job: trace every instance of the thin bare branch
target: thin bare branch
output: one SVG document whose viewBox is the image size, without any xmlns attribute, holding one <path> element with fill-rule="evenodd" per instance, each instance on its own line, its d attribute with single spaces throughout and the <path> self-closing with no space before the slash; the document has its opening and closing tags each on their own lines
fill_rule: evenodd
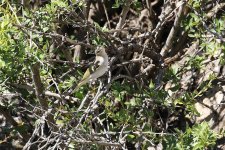
<svg viewBox="0 0 225 150">
<path fill-rule="evenodd" d="M 116 29 L 121 29 L 125 22 L 126 17 L 128 12 L 130 8 L 130 6 L 132 2 L 132 0 L 126 0 L 124 4 L 124 6 L 121 14 L 120 17 L 119 21 L 116 27 Z M 117 33 L 118 32 L 114 33 L 114 36 L 118 35 L 117 34 Z"/>
<path fill-rule="evenodd" d="M 173 41 L 175 37 L 177 32 L 178 32 L 179 27 L 183 12 L 183 10 L 185 6 L 186 2 L 182 1 L 180 1 L 180 6 L 175 19 L 174 24 L 172 28 L 173 29 L 171 29 L 165 44 L 162 49 L 160 53 L 163 57 L 165 57 L 169 50 L 170 49 L 172 48 Z"/>
</svg>

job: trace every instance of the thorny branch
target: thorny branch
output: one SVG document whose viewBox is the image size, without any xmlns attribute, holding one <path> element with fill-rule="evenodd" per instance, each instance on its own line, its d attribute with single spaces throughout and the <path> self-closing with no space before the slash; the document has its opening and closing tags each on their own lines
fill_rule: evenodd
<svg viewBox="0 0 225 150">
<path fill-rule="evenodd" d="M 57 31 L 43 32 L 36 30 L 32 27 L 28 27 L 20 23 L 14 25 L 28 35 L 35 34 L 53 39 L 59 40 L 61 45 L 70 46 L 62 55 L 56 53 L 54 58 L 47 58 L 41 64 L 54 68 L 58 65 L 63 68 L 62 71 L 57 70 L 45 79 L 48 81 L 41 81 L 40 69 L 40 64 L 38 63 L 31 64 L 32 76 L 34 86 L 30 86 L 29 79 L 27 85 L 20 82 L 8 85 L 19 91 L 24 88 L 32 97 L 34 92 L 41 106 L 30 106 L 31 110 L 23 106 L 24 112 L 34 113 L 34 118 L 41 122 L 36 123 L 31 138 L 28 134 L 20 133 L 27 143 L 23 149 L 32 149 L 32 146 L 39 149 L 51 148 L 54 149 L 61 148 L 61 144 L 75 143 L 79 145 L 92 144 L 107 146 L 113 149 L 119 148 L 126 149 L 127 139 L 128 134 L 139 136 L 154 145 L 154 143 L 146 135 L 174 135 L 171 133 L 165 133 L 163 129 L 161 133 L 156 133 L 148 131 L 137 131 L 128 129 L 129 122 L 123 123 L 117 131 L 110 131 L 111 127 L 118 122 L 108 121 L 111 119 L 105 112 L 101 110 L 104 105 L 99 103 L 100 98 L 106 93 L 110 95 L 112 86 L 116 81 L 121 85 L 125 81 L 129 81 L 133 87 L 141 88 L 139 80 L 146 81 L 147 86 L 152 79 L 156 86 L 155 91 L 163 87 L 161 84 L 165 69 L 174 62 L 182 58 L 181 51 L 188 52 L 198 48 L 198 44 L 194 41 L 189 47 L 181 50 L 173 50 L 173 44 L 177 42 L 176 36 L 179 31 L 182 15 L 186 6 L 187 1 L 180 1 L 174 9 L 171 1 L 166 1 L 162 4 L 157 0 L 149 4 L 148 11 L 154 11 L 152 6 L 157 4 L 163 7 L 162 11 L 156 15 L 160 16 L 155 20 L 150 19 L 152 16 L 145 17 L 153 23 L 153 29 L 146 31 L 136 27 L 138 25 L 130 26 L 125 22 L 133 15 L 128 14 L 131 9 L 133 0 L 126 0 L 122 8 L 122 11 L 119 16 L 112 19 L 111 12 L 107 10 L 105 3 L 101 0 L 106 19 L 105 22 L 109 27 L 109 31 L 104 31 L 92 23 L 88 22 L 90 7 L 94 2 L 85 0 L 87 7 L 83 6 L 84 14 L 80 16 L 76 11 L 71 11 L 66 13 L 68 18 L 63 20 L 62 24 L 67 27 L 72 26 L 72 35 L 77 28 L 89 33 L 83 37 L 86 40 L 75 40 L 66 33 L 62 33 Z M 101 82 L 95 95 L 90 86 L 86 95 L 84 95 L 85 90 L 80 93 L 71 93 L 70 96 L 64 95 L 65 88 L 59 84 L 64 84 L 66 78 L 77 75 L 77 70 L 82 71 L 89 63 L 77 62 L 73 62 L 72 56 L 67 57 L 66 55 L 72 55 L 73 52 L 71 46 L 79 46 L 87 54 L 86 58 L 89 58 L 89 49 L 94 50 L 94 42 L 93 37 L 97 37 L 102 40 L 96 41 L 106 45 L 110 59 L 111 57 L 109 75 L 107 85 Z M 108 96 L 110 103 L 117 103 L 109 106 L 112 108 L 112 113 L 120 112 L 121 108 L 129 108 L 125 106 L 120 107 L 121 103 L 129 103 L 131 100 L 128 93 L 126 101 L 115 102 L 116 100 L 113 96 Z M 12 116 L 7 108 L 0 105 L 0 111 L 11 125 L 17 128 L 18 124 Z M 207 14 L 207 20 L 211 18 L 222 9 L 225 7 L 225 3 L 217 3 Z M 224 38 L 216 33 L 212 32 L 203 19 L 203 25 L 208 32 L 217 37 L 224 42 Z M 164 29 L 169 27 L 170 28 L 168 37 L 162 37 Z M 151 99 L 151 103 L 146 106 L 147 110 L 153 109 L 156 106 Z M 61 105 L 53 105 L 57 100 L 67 100 Z M 52 129 L 51 131 L 45 131 L 46 121 Z M 134 115 L 140 115 L 142 108 Z M 76 95 L 84 94 L 81 99 Z M 141 144 L 137 142 L 136 145 L 139 149 Z M 166 55 L 175 52 L 172 57 Z M 64 118 L 67 122 L 60 124 Z M 5 94 L 0 94 L 0 97 L 5 97 Z M 130 24 L 136 21 L 131 19 Z M 186 61 L 179 66 L 183 67 Z M 86 124 L 90 124 L 88 131 L 87 127 Z M 46 90 L 43 83 L 47 84 Z M 143 105 L 148 102 L 142 101 Z M 62 22 L 57 22 L 60 26 Z M 172 26 L 167 22 L 172 22 Z M 3 83 L 7 83 L 8 78 Z M 149 121 L 151 125 L 155 123 Z M 51 84 L 47 83 L 50 79 Z M 159 122 L 163 123 L 162 118 Z M 135 12 L 136 17 L 139 14 Z M 29 104 L 29 100 L 25 101 Z M 30 40 L 32 43 L 32 36 Z M 70 68 L 69 71 L 66 67 Z M 36 47 L 41 48 L 41 46 Z"/>
</svg>

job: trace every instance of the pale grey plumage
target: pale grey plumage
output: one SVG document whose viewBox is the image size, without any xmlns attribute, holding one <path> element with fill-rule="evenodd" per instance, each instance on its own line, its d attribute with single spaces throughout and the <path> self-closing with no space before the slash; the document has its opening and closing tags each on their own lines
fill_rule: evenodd
<svg viewBox="0 0 225 150">
<path fill-rule="evenodd" d="M 78 90 L 81 86 L 89 82 L 89 81 L 93 81 L 105 74 L 108 69 L 108 56 L 106 52 L 105 53 L 105 48 L 103 47 L 98 47 L 95 52 L 96 56 L 94 64 L 98 66 L 93 72 L 92 74 L 90 70 L 91 69 L 87 69 L 87 70 L 84 75 L 82 79 L 78 84 L 74 91 Z"/>
</svg>

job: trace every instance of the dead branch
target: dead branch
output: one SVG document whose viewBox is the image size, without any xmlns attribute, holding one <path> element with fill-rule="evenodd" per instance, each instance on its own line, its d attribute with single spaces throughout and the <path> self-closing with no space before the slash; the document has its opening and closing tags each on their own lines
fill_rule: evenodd
<svg viewBox="0 0 225 150">
<path fill-rule="evenodd" d="M 181 3 L 175 19 L 174 24 L 168 36 L 165 44 L 162 49 L 160 53 L 161 53 L 162 57 L 165 57 L 168 52 L 168 50 L 172 48 L 173 41 L 175 36 L 178 31 L 180 23 L 182 16 L 183 10 L 185 6 L 186 2 L 182 1 L 179 2 Z"/>
</svg>

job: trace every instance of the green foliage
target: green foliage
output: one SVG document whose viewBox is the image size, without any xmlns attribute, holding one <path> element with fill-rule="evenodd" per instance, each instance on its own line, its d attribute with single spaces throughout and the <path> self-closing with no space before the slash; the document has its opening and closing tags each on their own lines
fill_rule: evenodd
<svg viewBox="0 0 225 150">
<path fill-rule="evenodd" d="M 203 4 L 207 2 L 208 1 L 199 1 L 195 0 L 197 1 L 189 1 L 188 3 L 191 10 L 191 11 L 183 22 L 184 29 L 188 32 L 188 36 L 192 38 L 199 39 L 199 43 L 201 48 L 206 53 L 203 53 L 201 57 L 196 55 L 195 59 L 194 66 L 199 66 L 196 68 L 201 68 L 198 64 L 201 60 L 200 65 L 203 60 L 204 60 L 209 57 L 214 57 L 216 58 L 219 52 L 224 49 L 224 42 L 221 42 L 222 38 L 222 33 L 224 32 L 225 28 L 225 19 L 224 21 L 225 16 L 224 14 L 219 18 L 213 17 L 209 20 L 211 21 L 205 21 L 207 20 L 207 16 L 208 14 L 200 9 L 200 8 Z M 224 58 L 222 57 L 221 58 L 221 62 L 224 62 Z M 210 24 L 212 25 L 208 25 L 208 22 L 212 23 Z M 222 56 L 224 56 L 224 52 L 223 50 L 223 54 Z M 209 37 L 211 37 L 210 39 L 209 41 Z"/>
<path fill-rule="evenodd" d="M 1 7 L 1 11 L 2 10 L 0 14 L 1 18 L 0 26 L 0 37 L 1 35 L 0 44 L 0 54 L 1 52 L 0 60 L 0 64 L 1 68 L 0 73 L 0 81 L 2 82 L 7 79 L 12 80 L 18 79 L 18 76 L 23 70 L 24 69 L 22 65 L 24 61 L 26 61 L 25 51 L 27 42 L 24 38 L 24 34 L 17 29 L 13 24 L 17 24 L 17 17 L 15 17 L 14 13 L 8 10 Z"/>
<path fill-rule="evenodd" d="M 122 7 L 126 4 L 126 0 L 115 0 L 115 2 L 112 7 L 113 8 L 117 8 Z M 138 1 L 138 0 L 134 0 L 130 3 L 132 4 L 134 9 L 140 10 L 141 8 L 141 2 Z"/>
<path fill-rule="evenodd" d="M 164 135 L 158 136 L 157 132 L 163 132 L 168 130 L 163 119 L 178 118 L 181 109 L 184 116 L 196 116 L 198 113 L 193 105 L 212 87 L 212 83 L 216 78 L 215 74 L 211 74 L 208 79 L 196 86 L 195 89 L 188 89 L 183 91 L 181 83 L 182 75 L 189 71 L 194 71 L 199 72 L 205 69 L 205 60 L 208 58 L 215 58 L 219 57 L 222 64 L 225 64 L 225 46 L 219 37 L 215 33 L 222 35 L 225 29 L 225 16 L 222 14 L 222 19 L 212 18 L 211 23 L 215 26 L 210 26 L 206 29 L 204 24 L 206 13 L 200 11 L 202 1 L 197 0 L 193 0 L 188 3 L 195 11 L 191 11 L 183 22 L 183 27 L 188 34 L 189 38 L 198 40 L 201 54 L 197 53 L 195 55 L 187 57 L 188 61 L 183 67 L 174 64 L 164 69 L 162 81 L 162 85 L 159 89 L 154 82 L 153 78 L 148 77 L 146 82 L 143 86 L 138 82 L 128 81 L 125 79 L 113 82 L 108 93 L 100 97 L 90 112 L 87 111 L 89 106 L 86 102 L 81 110 L 78 110 L 80 104 L 85 97 L 89 89 L 91 91 L 87 101 L 95 96 L 97 87 L 84 86 L 71 95 L 78 99 L 78 104 L 59 98 L 46 98 L 51 109 L 54 108 L 53 116 L 56 124 L 71 136 L 76 132 L 83 132 L 77 134 L 86 135 L 93 132 L 98 122 L 99 133 L 107 131 L 112 132 L 111 139 L 118 140 L 122 134 L 125 138 L 126 142 L 133 144 L 140 143 L 142 149 L 146 149 L 154 143 L 163 141 L 163 149 L 195 149 L 195 150 L 213 147 L 218 136 L 211 130 L 206 122 L 189 127 L 187 126 L 182 133 L 179 127 L 176 129 L 176 133 L 169 133 Z M 63 64 L 55 64 L 49 61 L 52 58 L 51 53 L 56 55 L 54 58 L 61 60 L 67 60 L 63 50 L 67 51 L 69 46 L 72 46 L 61 37 L 57 37 L 56 33 L 64 26 L 74 25 L 78 21 L 69 18 L 74 10 L 73 5 L 69 5 L 67 0 L 56 0 L 37 9 L 33 9 L 23 8 L 16 3 L 12 4 L 5 0 L 0 7 L 0 93 L 7 92 L 21 92 L 21 99 L 27 99 L 26 103 L 32 104 L 34 107 L 39 106 L 33 91 L 22 90 L 14 87 L 13 84 L 21 85 L 25 84 L 30 85 L 33 89 L 33 80 L 30 67 L 36 62 L 41 63 L 40 72 L 44 90 L 54 92 L 59 95 L 64 93 L 75 84 L 82 75 L 83 67 Z M 108 41 L 99 34 L 90 32 L 89 39 L 80 42 L 88 41 L 88 44 L 97 45 L 108 45 L 112 41 Z M 9 101 L 0 104 L 16 112 L 19 108 L 17 106 L 19 101 Z M 107 27 L 101 27 L 97 22 L 93 26 L 96 30 L 106 34 L 109 30 Z M 123 7 L 126 1 L 124 0 L 116 0 L 113 8 Z M 141 9 L 141 4 L 138 0 L 134 0 L 131 5 L 135 10 Z M 27 126 L 23 122 L 14 130 L 23 132 L 27 130 Z M 86 7 L 83 1 L 78 1 L 74 0 L 71 2 L 79 8 Z M 69 141 L 69 146 L 74 149 L 78 144 L 73 141 Z M 73 125 L 73 121 L 76 123 L 81 122 L 79 131 Z M 79 38 L 75 36 L 65 35 L 71 39 L 76 40 Z M 163 88 L 167 82 L 171 84 L 168 89 Z M 92 144 L 92 148 L 97 149 L 100 147 L 96 144 Z M 209 33 L 213 34 L 211 40 L 207 37 Z M 29 106 L 27 109 L 32 112 L 34 108 Z M 223 55 L 218 56 L 219 51 L 223 51 Z M 97 120 L 94 113 L 99 112 Z M 166 117 L 163 118 L 164 113 L 159 112 L 167 112 Z M 122 47 L 115 44 L 113 47 Z M 78 120 L 84 116 L 84 120 Z M 31 125 L 36 125 L 32 121 Z M 86 52 L 89 48 L 84 49 Z M 88 28 L 92 28 L 91 24 Z"/>
<path fill-rule="evenodd" d="M 125 0 L 115 0 L 115 3 L 112 8 L 118 8 L 122 5 L 124 4 Z"/>
<path fill-rule="evenodd" d="M 205 147 L 211 148 L 216 144 L 216 140 L 218 135 L 210 129 L 208 124 L 205 122 L 200 123 L 202 124 L 195 125 L 191 128 L 189 127 L 184 133 L 177 130 L 177 135 L 175 136 L 167 135 L 163 140 L 163 144 L 165 149 L 184 150 L 201 150 L 207 148 Z"/>
</svg>

